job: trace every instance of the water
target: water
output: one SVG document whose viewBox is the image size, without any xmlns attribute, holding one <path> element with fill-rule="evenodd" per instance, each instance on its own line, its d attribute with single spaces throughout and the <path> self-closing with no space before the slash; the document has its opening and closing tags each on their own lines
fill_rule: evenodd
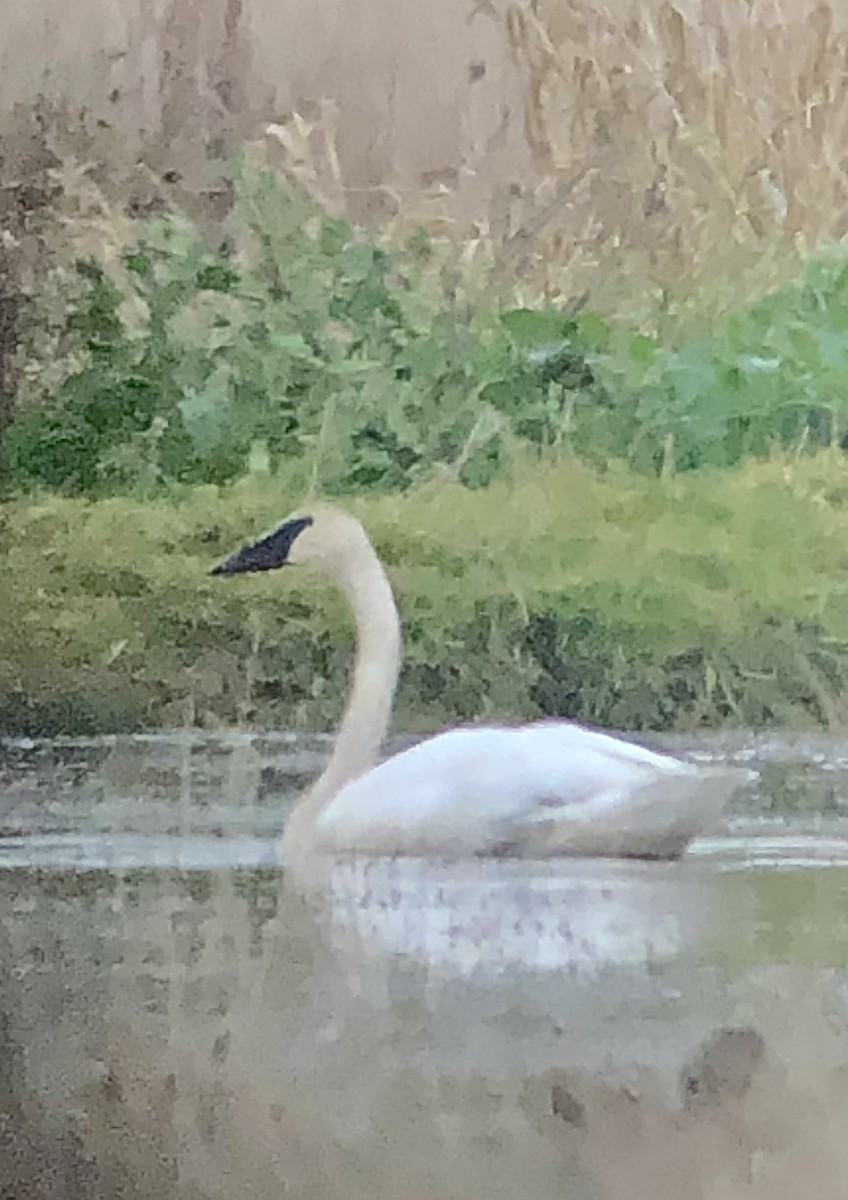
<svg viewBox="0 0 848 1200">
<path fill-rule="evenodd" d="M 671 747 L 756 768 L 760 777 L 737 800 L 726 825 L 679 864 L 377 862 L 332 866 L 311 879 L 285 877 L 276 863 L 276 842 L 288 799 L 321 767 L 326 739 L 178 736 L 3 745 L 0 762 L 0 1196 L 217 1200 L 287 1196 L 312 1200 L 567 1197 L 571 1200 L 791 1200 L 805 1189 L 820 1200 L 844 1198 L 848 1152 L 848 744 L 825 738 L 677 740 Z"/>
</svg>

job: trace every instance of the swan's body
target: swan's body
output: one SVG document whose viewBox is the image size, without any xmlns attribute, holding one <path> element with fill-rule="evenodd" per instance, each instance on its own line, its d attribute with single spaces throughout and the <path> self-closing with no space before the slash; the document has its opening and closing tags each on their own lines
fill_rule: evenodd
<svg viewBox="0 0 848 1200">
<path fill-rule="evenodd" d="M 336 854 L 461 856 L 507 854 L 535 857 L 584 854 L 673 859 L 714 819 L 743 776 L 733 768 L 703 768 L 570 723 L 552 720 L 516 728 L 479 727 L 450 730 L 376 766 L 390 716 L 400 662 L 400 625 L 389 581 L 361 524 L 350 515 L 327 507 L 308 517 L 291 518 L 267 537 L 235 553 L 213 570 L 217 575 L 271 569 L 292 563 L 313 563 L 332 574 L 349 599 L 357 622 L 358 646 L 352 691 L 331 760 L 322 776 L 296 806 L 286 826 L 283 843 L 286 855 L 315 850 Z"/>
<path fill-rule="evenodd" d="M 426 741 L 380 764 L 342 788 L 315 816 L 314 830 L 319 843 L 338 852 L 354 846 L 373 854 L 516 854 L 535 857 L 576 853 L 668 858 L 679 856 L 691 840 L 722 807 L 728 791 L 721 782 L 725 772 L 709 772 L 566 722 L 547 722 L 516 728 L 485 727 L 452 730 Z"/>
</svg>

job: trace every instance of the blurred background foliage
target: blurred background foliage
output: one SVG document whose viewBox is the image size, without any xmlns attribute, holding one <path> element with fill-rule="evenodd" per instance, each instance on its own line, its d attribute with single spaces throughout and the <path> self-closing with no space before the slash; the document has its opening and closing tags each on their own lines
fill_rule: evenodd
<svg viewBox="0 0 848 1200">
<path fill-rule="evenodd" d="M 524 132 L 533 178 L 499 182 L 472 221 L 456 217 L 483 161 L 418 194 L 392 193 L 394 208 L 379 222 L 355 222 L 330 102 L 288 117 L 228 157 L 208 152 L 203 197 L 142 163 L 128 185 L 79 119 L 45 103 L 18 114 L 0 160 L 0 551 L 0 726 L 12 732 L 83 732 L 173 724 L 327 725 L 339 715 L 351 631 L 340 602 L 304 581 L 252 580 L 230 586 L 206 579 L 214 558 L 280 518 L 306 495 L 336 496 L 365 515 L 396 580 L 408 641 L 399 724 L 424 729 L 448 720 L 561 714 L 626 728 L 844 724 L 847 668 L 848 208 L 844 146 L 848 120 L 848 29 L 838 9 L 814 4 L 804 22 L 788 3 L 715 3 L 701 24 L 674 2 L 609 8 L 580 0 L 542 0 L 503 9 L 503 38 L 525 88 Z"/>
<path fill-rule="evenodd" d="M 398 246 L 387 246 L 318 209 L 305 192 L 267 172 L 240 172 L 229 247 L 215 253 L 188 219 L 175 213 L 140 223 L 120 253 L 120 273 L 92 259 L 78 260 L 53 341 L 62 351 L 49 359 L 49 379 L 40 387 L 38 353 L 23 363 L 30 391 L 2 440 L 5 481 L 12 488 L 50 487 L 69 494 L 106 495 L 128 490 L 146 495 L 175 482 L 224 484 L 239 477 L 257 455 L 273 469 L 300 460 L 328 494 L 402 489 L 442 474 L 474 487 L 487 485 L 518 453 L 580 458 L 601 468 L 616 459 L 648 473 L 728 465 L 790 447 L 806 453 L 841 442 L 848 430 L 848 254 L 836 247 L 810 258 L 800 276 L 740 311 L 729 311 L 701 332 L 665 320 L 662 337 L 575 303 L 562 306 L 490 306 L 491 263 L 464 270 L 454 247 L 435 244 L 422 229 Z"/>
</svg>

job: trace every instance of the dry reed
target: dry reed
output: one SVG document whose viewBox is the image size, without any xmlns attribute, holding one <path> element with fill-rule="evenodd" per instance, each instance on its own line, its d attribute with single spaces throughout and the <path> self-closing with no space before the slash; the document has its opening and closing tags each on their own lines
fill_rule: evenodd
<svg viewBox="0 0 848 1200">
<path fill-rule="evenodd" d="M 541 181 L 529 201 L 531 210 L 565 178 L 579 181 L 536 237 L 526 258 L 550 288 L 563 280 L 579 288 L 596 267 L 616 260 L 666 290 L 682 283 L 707 284 L 721 275 L 734 275 L 790 250 L 802 254 L 822 241 L 840 239 L 848 232 L 848 8 L 821 0 L 633 0 L 532 0 L 507 7 L 505 22 L 513 56 L 526 81 L 526 133 Z"/>
<path fill-rule="evenodd" d="M 522 121 L 532 169 L 510 156 L 496 157 L 485 138 L 465 137 L 464 161 L 416 180 L 385 177 L 371 188 L 389 240 L 422 224 L 438 238 L 463 242 L 466 256 L 498 265 L 508 291 L 517 279 L 529 297 L 544 294 L 554 301 L 587 293 L 591 305 L 633 316 L 663 300 L 699 292 L 701 311 L 742 302 L 795 272 L 799 258 L 820 244 L 848 234 L 848 7 L 831 0 L 557 0 L 468 0 L 469 20 L 498 22 L 524 96 L 523 113 L 503 107 L 503 122 Z M 265 138 L 247 149 L 249 161 L 269 163 L 301 185 L 330 213 L 352 213 L 361 199 L 340 165 L 337 104 L 325 98 L 268 125 Z M 89 173 L 88 153 L 69 156 L 58 146 L 53 160 L 67 163 L 55 180 L 59 215 L 70 219 L 75 250 L 97 250 L 101 240 L 113 268 L 115 245 L 128 235 L 114 163 Z M 204 192 L 188 211 L 215 232 L 224 213 Z M 161 180 L 140 181 L 137 170 L 132 188 L 169 194 Z M 722 281 L 733 278 L 732 296 Z"/>
<path fill-rule="evenodd" d="M 493 181 L 486 211 L 470 212 L 462 181 L 474 178 L 481 164 L 468 158 L 453 180 L 410 191 L 384 184 L 387 236 L 394 237 L 421 223 L 437 235 L 463 238 L 468 253 L 496 261 L 506 275 L 555 300 L 588 291 L 593 304 L 620 311 L 629 296 L 636 309 L 647 295 L 680 297 L 700 288 L 705 307 L 729 303 L 724 279 L 734 279 L 732 301 L 740 302 L 794 273 L 799 258 L 820 244 L 848 234 L 848 7 L 810 0 L 531 0 L 486 8 L 486 16 L 500 22 L 524 90 L 524 127 L 535 170 L 528 177 Z M 306 119 L 297 114 L 268 130 L 273 160 L 330 211 L 343 212 L 349 199 L 335 144 L 336 109 L 325 103 Z"/>
</svg>

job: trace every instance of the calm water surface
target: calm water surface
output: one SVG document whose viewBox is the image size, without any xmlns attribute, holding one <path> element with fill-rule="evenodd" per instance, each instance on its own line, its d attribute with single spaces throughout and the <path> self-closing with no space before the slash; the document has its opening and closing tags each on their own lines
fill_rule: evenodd
<svg viewBox="0 0 848 1200">
<path fill-rule="evenodd" d="M 0 1194 L 17 1197 L 298 1198 L 313 1200 L 563 1197 L 573 1200 L 793 1200 L 805 1190 L 821 1200 L 848 1196 L 848 743 L 826 738 L 699 739 L 661 743 L 708 760 L 725 757 L 758 772 L 720 829 L 678 864 L 374 862 L 330 865 L 308 878 L 288 877 L 277 864 L 276 842 L 288 801 L 320 767 L 329 746 L 322 738 L 177 736 L 45 743 L 6 742 L 0 751 Z"/>
</svg>

